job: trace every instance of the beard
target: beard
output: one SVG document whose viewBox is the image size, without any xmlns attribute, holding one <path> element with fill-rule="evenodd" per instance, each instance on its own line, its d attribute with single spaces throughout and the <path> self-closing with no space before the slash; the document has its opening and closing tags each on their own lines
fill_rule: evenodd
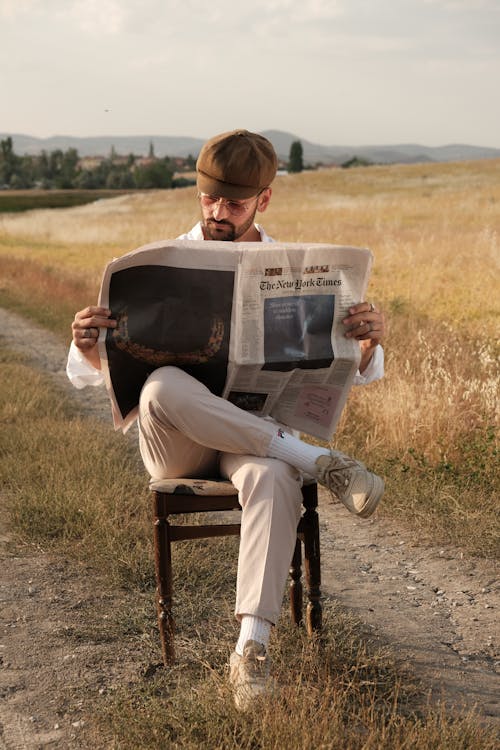
<svg viewBox="0 0 500 750">
<path fill-rule="evenodd" d="M 254 211 L 252 215 L 241 225 L 238 226 L 226 219 L 218 220 L 212 218 L 202 219 L 202 228 L 205 239 L 220 241 L 236 241 L 248 231 L 254 222 L 256 211 Z"/>
<path fill-rule="evenodd" d="M 203 222 L 202 226 L 205 239 L 223 241 L 234 241 L 236 238 L 236 229 L 234 224 L 226 220 L 219 221 L 209 218 Z"/>
</svg>

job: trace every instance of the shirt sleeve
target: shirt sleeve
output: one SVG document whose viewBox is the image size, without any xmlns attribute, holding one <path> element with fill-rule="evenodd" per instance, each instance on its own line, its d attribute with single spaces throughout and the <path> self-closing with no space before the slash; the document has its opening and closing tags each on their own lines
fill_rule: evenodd
<svg viewBox="0 0 500 750">
<path fill-rule="evenodd" d="M 381 345 L 377 345 L 373 353 L 373 355 L 368 365 L 362 374 L 359 371 L 355 376 L 353 383 L 355 385 L 365 385 L 382 378 L 384 375 L 384 351 Z"/>
<path fill-rule="evenodd" d="M 93 367 L 72 342 L 69 350 L 66 368 L 67 375 L 72 385 L 79 389 L 81 389 L 89 385 L 94 386 L 99 386 L 105 383 L 103 372 Z"/>
</svg>

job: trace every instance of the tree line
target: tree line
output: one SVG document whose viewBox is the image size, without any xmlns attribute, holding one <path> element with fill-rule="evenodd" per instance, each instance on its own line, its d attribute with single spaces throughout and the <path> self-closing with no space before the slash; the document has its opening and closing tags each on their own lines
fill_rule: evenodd
<svg viewBox="0 0 500 750">
<path fill-rule="evenodd" d="M 144 158 L 131 154 L 125 157 L 118 156 L 112 148 L 108 158 L 80 158 L 77 150 L 71 147 L 65 151 L 58 149 L 48 152 L 44 150 L 38 155 L 18 155 L 14 152 L 12 138 L 8 137 L 0 142 L 0 189 L 26 189 L 37 188 L 46 190 L 55 189 L 63 190 L 70 189 L 146 189 L 179 187 L 193 182 L 182 176 L 174 179 L 174 173 L 181 171 L 192 171 L 195 167 L 195 159 L 190 155 L 186 159 L 156 158 L 151 143 L 148 157 Z"/>
<path fill-rule="evenodd" d="M 75 148 L 70 148 L 65 151 L 58 149 L 48 152 L 44 150 L 38 155 L 18 155 L 14 152 L 12 139 L 10 136 L 0 141 L 0 189 L 28 189 L 37 188 L 45 190 L 56 189 L 61 190 L 73 189 L 88 190 L 118 189 L 116 190 L 171 188 L 194 184 L 193 180 L 181 173 L 195 171 L 196 159 L 190 155 L 186 158 L 156 157 L 151 142 L 147 158 L 132 154 L 120 157 L 113 148 L 107 158 L 97 157 L 87 157 L 81 158 Z M 304 168 L 302 142 L 293 141 L 290 148 L 287 171 L 291 173 L 301 172 Z"/>
</svg>

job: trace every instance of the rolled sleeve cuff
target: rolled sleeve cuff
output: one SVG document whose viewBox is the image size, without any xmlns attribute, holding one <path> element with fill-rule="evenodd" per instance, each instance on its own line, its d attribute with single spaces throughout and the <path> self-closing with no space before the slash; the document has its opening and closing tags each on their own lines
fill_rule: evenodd
<svg viewBox="0 0 500 750">
<path fill-rule="evenodd" d="M 384 351 L 381 345 L 377 345 L 374 351 L 371 359 L 366 368 L 362 374 L 358 371 L 353 382 L 354 385 L 365 385 L 380 379 L 384 376 Z"/>
<path fill-rule="evenodd" d="M 93 367 L 72 342 L 69 350 L 66 368 L 66 373 L 72 385 L 79 389 L 89 386 L 99 386 L 104 384 L 104 375 L 101 371 Z"/>
</svg>

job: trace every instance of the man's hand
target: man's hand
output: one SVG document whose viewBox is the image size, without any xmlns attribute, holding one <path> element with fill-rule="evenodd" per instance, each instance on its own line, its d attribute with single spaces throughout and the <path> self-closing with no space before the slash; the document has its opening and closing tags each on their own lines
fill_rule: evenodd
<svg viewBox="0 0 500 750">
<path fill-rule="evenodd" d="M 386 334 L 386 326 L 384 314 L 380 311 L 376 309 L 373 303 L 361 302 L 349 308 L 349 315 L 342 321 L 346 328 L 345 336 L 348 338 L 353 338 L 359 341 L 361 352 L 360 372 L 362 373 L 366 368 L 370 360 L 377 345 L 381 343 Z"/>
<path fill-rule="evenodd" d="M 90 306 L 76 313 L 72 326 L 72 338 L 75 345 L 96 369 L 100 369 L 100 360 L 97 348 L 97 342 L 99 335 L 99 330 L 101 327 L 110 328 L 116 327 L 116 320 L 110 319 L 111 311 L 102 307 Z"/>
</svg>

